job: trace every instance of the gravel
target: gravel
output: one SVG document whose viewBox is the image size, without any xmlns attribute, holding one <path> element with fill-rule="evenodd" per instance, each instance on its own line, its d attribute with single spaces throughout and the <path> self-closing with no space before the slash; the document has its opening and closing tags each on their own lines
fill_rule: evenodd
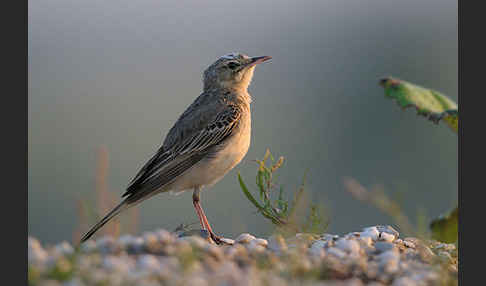
<svg viewBox="0 0 486 286">
<path fill-rule="evenodd" d="M 341 236 L 330 234 L 315 235 L 299 233 L 291 237 L 286 237 L 276 234 L 266 238 L 258 238 L 245 232 L 234 239 L 227 239 L 228 245 L 219 246 L 208 242 L 206 232 L 193 230 L 189 233 L 173 233 L 163 230 L 144 233 L 140 236 L 124 235 L 117 239 L 107 236 L 88 241 L 78 248 L 65 241 L 52 246 L 44 246 L 35 238 L 29 236 L 28 247 L 29 285 L 51 285 L 72 286 L 97 285 L 283 285 L 457 285 L 458 259 L 456 245 L 408 237 L 401 238 L 398 232 L 390 226 L 379 226 L 366 227 L 360 232 L 352 232 Z"/>
</svg>

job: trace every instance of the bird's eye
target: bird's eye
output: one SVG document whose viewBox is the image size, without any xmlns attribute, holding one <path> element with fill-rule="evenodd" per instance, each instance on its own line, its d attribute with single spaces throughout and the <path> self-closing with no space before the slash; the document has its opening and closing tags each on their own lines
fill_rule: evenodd
<svg viewBox="0 0 486 286">
<path fill-rule="evenodd" d="M 238 63 L 234 62 L 230 62 L 229 64 L 228 62 L 228 66 L 227 64 L 228 68 L 229 68 L 233 70 L 237 68 L 239 65 Z"/>
</svg>

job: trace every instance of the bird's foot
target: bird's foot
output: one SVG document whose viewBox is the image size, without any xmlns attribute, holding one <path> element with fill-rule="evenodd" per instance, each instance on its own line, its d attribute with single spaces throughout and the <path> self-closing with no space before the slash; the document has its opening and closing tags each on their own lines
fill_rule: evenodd
<svg viewBox="0 0 486 286">
<path fill-rule="evenodd" d="M 210 235 L 211 240 L 218 245 L 233 245 L 234 243 L 234 241 L 230 239 L 225 238 L 217 235 L 211 232 Z"/>
</svg>

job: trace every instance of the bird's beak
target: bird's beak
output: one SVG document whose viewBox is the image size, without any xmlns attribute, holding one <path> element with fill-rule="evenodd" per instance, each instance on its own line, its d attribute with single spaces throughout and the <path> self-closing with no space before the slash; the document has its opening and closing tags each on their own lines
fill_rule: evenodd
<svg viewBox="0 0 486 286">
<path fill-rule="evenodd" d="M 263 56 L 261 57 L 252 57 L 250 62 L 247 65 L 247 67 L 251 67 L 257 64 L 259 64 L 271 59 L 273 58 L 270 56 Z"/>
</svg>

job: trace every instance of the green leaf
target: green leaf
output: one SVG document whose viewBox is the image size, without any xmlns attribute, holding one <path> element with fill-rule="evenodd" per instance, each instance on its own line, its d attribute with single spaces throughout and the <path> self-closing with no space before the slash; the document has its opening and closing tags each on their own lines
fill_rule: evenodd
<svg viewBox="0 0 486 286">
<path fill-rule="evenodd" d="M 436 91 L 424 88 L 414 84 L 398 79 L 390 77 L 381 80 L 379 84 L 385 88 L 385 96 L 396 100 L 399 106 L 404 109 L 410 107 L 415 107 L 419 115 L 426 116 L 430 120 L 436 123 L 442 120 L 446 122 L 451 129 L 457 133 L 458 127 L 458 108 L 456 103 L 444 95 Z"/>
<path fill-rule="evenodd" d="M 432 221 L 430 225 L 430 228 L 432 232 L 432 238 L 436 240 L 448 243 L 452 243 L 458 241 L 458 207 L 455 207 L 449 214 L 440 217 Z"/>
<path fill-rule="evenodd" d="M 263 211 L 264 210 L 262 206 L 257 202 L 248 190 L 248 189 L 242 179 L 240 173 L 238 173 L 238 180 L 241 188 L 243 192 L 250 202 L 252 202 L 254 206 L 261 211 Z"/>
</svg>

